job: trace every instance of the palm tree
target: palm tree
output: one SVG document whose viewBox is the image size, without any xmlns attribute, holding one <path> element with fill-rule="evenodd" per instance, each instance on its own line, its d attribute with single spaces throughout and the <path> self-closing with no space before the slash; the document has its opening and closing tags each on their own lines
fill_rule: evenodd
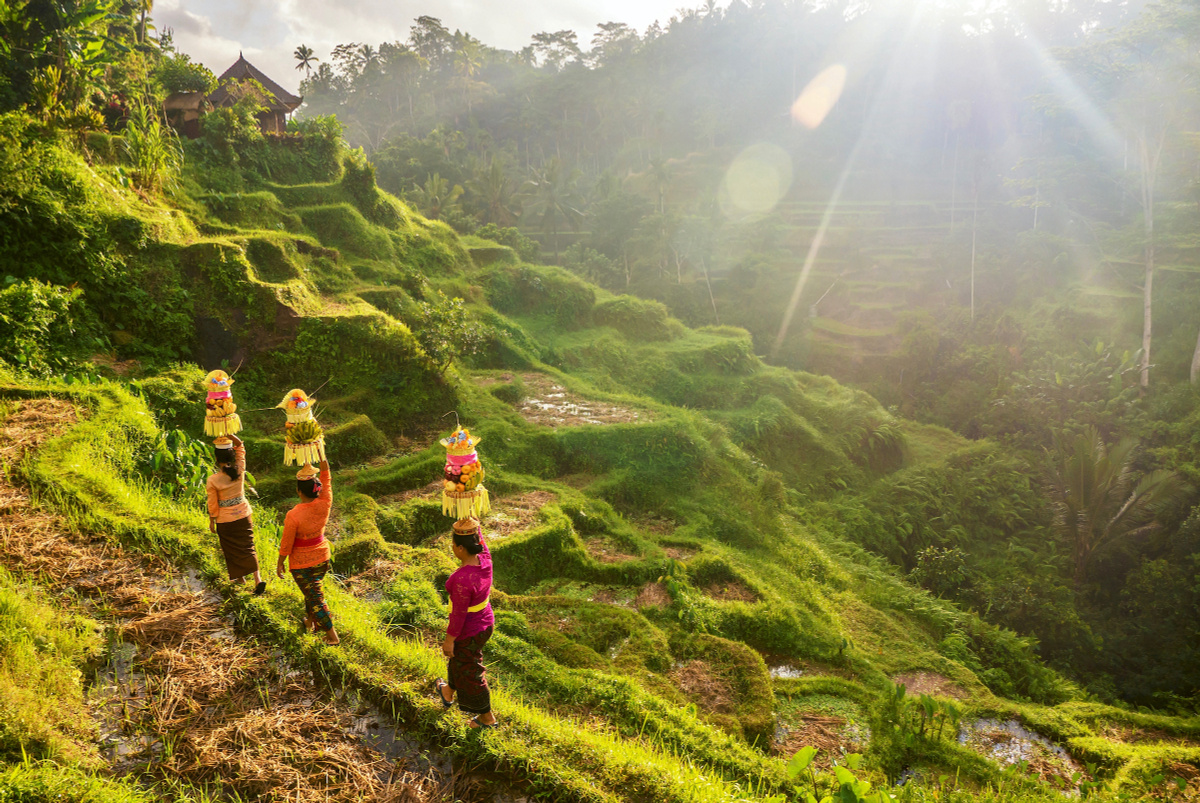
<svg viewBox="0 0 1200 803">
<path fill-rule="evenodd" d="M 439 173 L 434 173 L 428 177 L 423 187 L 416 186 L 412 197 L 422 215 L 432 220 L 438 220 L 446 213 L 458 208 L 457 201 L 463 193 L 463 188 L 459 185 L 451 186 L 448 180 L 441 177 Z"/>
<path fill-rule="evenodd" d="M 514 224 L 519 213 L 516 209 L 516 194 L 513 184 L 509 180 L 499 159 L 493 157 L 487 170 L 481 171 L 476 178 L 468 182 L 468 187 L 478 204 L 483 223 L 494 223 L 500 226 L 510 226 Z"/>
<path fill-rule="evenodd" d="M 296 70 L 304 69 L 307 78 L 312 75 L 312 65 L 320 61 L 320 59 L 314 55 L 314 51 L 308 46 L 301 44 L 294 52 L 294 57 L 297 61 Z"/>
<path fill-rule="evenodd" d="M 1090 427 L 1078 436 L 1059 438 L 1046 473 L 1056 528 L 1072 543 L 1074 584 L 1077 592 L 1086 581 L 1090 565 L 1095 555 L 1119 541 L 1150 533 L 1159 526 L 1155 518 L 1159 512 L 1180 500 L 1187 492 L 1186 486 L 1174 472 L 1161 470 L 1142 475 L 1134 467 L 1137 443 L 1133 438 L 1124 438 L 1111 447 L 1107 446 L 1098 431 Z"/>
<path fill-rule="evenodd" d="M 368 44 L 363 44 L 355 51 L 355 55 L 362 72 L 366 72 L 373 67 L 378 66 L 379 58 L 378 52 L 375 48 Z"/>
<path fill-rule="evenodd" d="M 542 232 L 551 232 L 554 254 L 554 262 L 558 263 L 558 235 L 560 223 L 564 222 L 577 231 L 582 221 L 582 213 L 576 208 L 572 184 L 573 176 L 565 176 L 561 163 L 556 156 L 549 160 L 543 170 L 535 171 L 534 178 L 527 183 L 527 190 L 541 219 Z"/>
</svg>

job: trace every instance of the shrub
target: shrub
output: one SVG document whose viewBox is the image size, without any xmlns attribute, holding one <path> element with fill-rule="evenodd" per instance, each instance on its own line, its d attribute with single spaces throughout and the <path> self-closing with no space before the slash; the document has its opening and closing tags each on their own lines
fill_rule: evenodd
<svg viewBox="0 0 1200 803">
<path fill-rule="evenodd" d="M 425 353 L 433 362 L 439 372 L 444 372 L 454 359 L 475 354 L 486 340 L 483 327 L 468 315 L 462 298 L 448 298 L 439 290 L 425 301 L 418 302 L 414 323 L 414 332 Z"/>
<path fill-rule="evenodd" d="M 155 71 L 155 77 L 167 94 L 182 93 L 210 93 L 217 87 L 217 80 L 213 73 L 202 64 L 192 62 L 190 55 L 183 53 L 175 52 L 164 56 Z"/>
<path fill-rule="evenodd" d="M 526 395 L 526 388 L 523 381 L 520 377 L 514 376 L 512 381 L 492 386 L 489 391 L 494 397 L 508 404 L 515 406 L 519 405 Z"/>
<path fill-rule="evenodd" d="M 0 292 L 0 341 L 4 346 L 0 351 L 0 362 L 23 368 L 34 373 L 43 374 L 70 364 L 79 351 L 79 343 L 76 334 L 76 321 L 83 305 L 82 291 L 49 284 L 36 279 L 18 280 L 8 276 L 5 287 Z"/>
<path fill-rule="evenodd" d="M 673 332 L 670 326 L 667 308 L 659 302 L 640 299 L 633 296 L 625 295 L 596 304 L 593 314 L 597 324 L 613 327 L 631 339 L 645 341 L 659 341 L 671 339 Z"/>
<path fill-rule="evenodd" d="M 184 156 L 182 148 L 174 131 L 160 120 L 157 113 L 151 110 L 147 104 L 139 104 L 133 108 L 126 125 L 124 136 L 125 153 L 131 165 L 135 184 L 142 189 L 154 191 L 162 189 L 164 185 L 171 185 L 182 168 Z"/>
<path fill-rule="evenodd" d="M 370 458 L 386 453 L 391 445 L 386 436 L 374 425 L 367 415 L 359 415 L 350 421 L 332 428 L 326 429 L 325 434 L 331 461 L 343 466 L 362 462 Z"/>
<path fill-rule="evenodd" d="M 502 228 L 493 223 L 489 223 L 477 229 L 474 233 L 477 237 L 490 240 L 509 247 L 516 253 L 520 260 L 527 262 L 541 262 L 540 245 L 534 240 L 522 234 L 518 228 L 514 227 Z"/>
</svg>

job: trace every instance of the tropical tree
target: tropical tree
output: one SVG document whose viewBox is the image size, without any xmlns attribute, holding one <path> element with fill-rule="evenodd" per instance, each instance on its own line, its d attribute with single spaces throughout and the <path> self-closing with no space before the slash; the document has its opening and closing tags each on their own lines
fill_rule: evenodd
<svg viewBox="0 0 1200 803">
<path fill-rule="evenodd" d="M 540 219 L 540 224 L 543 232 L 551 234 L 555 263 L 558 262 L 559 248 L 558 234 L 563 223 L 577 231 L 582 221 L 582 214 L 577 207 L 577 200 L 574 190 L 574 176 L 567 174 L 558 158 L 554 157 L 549 160 L 543 169 L 535 171 L 534 178 L 529 181 L 526 188 L 536 214 Z"/>
<path fill-rule="evenodd" d="M 1095 428 L 1089 427 L 1079 435 L 1058 437 L 1045 474 L 1053 510 L 1055 526 L 1071 545 L 1074 583 L 1077 591 L 1085 584 L 1095 555 L 1117 543 L 1151 533 L 1160 526 L 1155 516 L 1180 500 L 1187 488 L 1175 472 L 1161 470 L 1140 474 L 1134 466 L 1138 443 L 1133 438 L 1123 438 L 1110 448 Z"/>
<path fill-rule="evenodd" d="M 473 197 L 480 219 L 484 224 L 493 223 L 503 227 L 513 225 L 520 214 L 515 186 L 509 179 L 500 160 L 493 156 L 487 169 L 479 173 L 477 177 L 467 182 L 467 188 Z"/>
<path fill-rule="evenodd" d="M 414 192 L 411 197 L 421 213 L 426 217 L 433 220 L 437 220 L 447 213 L 459 209 L 458 201 L 464 191 L 461 185 L 451 185 L 447 179 L 441 177 L 437 172 L 427 178 L 424 186 L 415 186 Z"/>
<path fill-rule="evenodd" d="M 294 57 L 297 61 L 296 70 L 304 70 L 306 77 L 310 77 L 313 70 L 313 64 L 320 62 L 320 59 L 314 55 L 314 51 L 306 45 L 302 44 L 294 50 Z"/>
</svg>

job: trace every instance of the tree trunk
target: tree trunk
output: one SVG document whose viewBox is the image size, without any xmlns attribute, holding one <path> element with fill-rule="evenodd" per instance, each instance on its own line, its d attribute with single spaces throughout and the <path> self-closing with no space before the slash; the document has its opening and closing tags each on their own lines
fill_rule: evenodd
<svg viewBox="0 0 1200 803">
<path fill-rule="evenodd" d="M 1147 224 L 1147 231 L 1148 238 L 1145 251 L 1145 276 L 1143 292 L 1143 326 L 1140 386 L 1144 391 L 1149 386 L 1150 353 L 1152 338 L 1152 292 L 1155 254 L 1152 228 L 1152 224 Z"/>
<path fill-rule="evenodd" d="M 1190 380 L 1191 384 L 1196 385 L 1200 376 L 1200 336 L 1198 336 L 1197 345 L 1193 355 L 1190 374 Z"/>
<path fill-rule="evenodd" d="M 975 287 L 977 228 L 978 206 L 978 187 L 976 187 L 974 203 L 972 230 L 972 246 L 971 253 L 970 298 L 971 320 L 973 321 L 975 317 Z"/>
<path fill-rule="evenodd" d="M 711 285 L 708 266 L 706 261 L 702 262 L 704 269 L 704 273 L 710 301 L 714 314 L 716 325 L 720 325 L 719 315 L 712 290 Z"/>
<path fill-rule="evenodd" d="M 1154 209 L 1155 203 L 1155 184 L 1158 161 L 1162 148 L 1161 137 L 1154 155 L 1150 153 L 1148 139 L 1144 129 L 1140 140 L 1142 204 L 1143 208 L 1146 239 L 1145 250 L 1145 277 L 1143 291 L 1143 329 L 1140 386 L 1143 393 L 1148 388 L 1151 354 L 1152 332 L 1152 294 L 1155 265 Z"/>
<path fill-rule="evenodd" d="M 956 133 L 956 146 L 952 174 L 952 192 L 951 215 L 951 234 L 953 234 L 955 227 L 956 217 L 957 177 L 959 158 L 960 135 Z"/>
</svg>

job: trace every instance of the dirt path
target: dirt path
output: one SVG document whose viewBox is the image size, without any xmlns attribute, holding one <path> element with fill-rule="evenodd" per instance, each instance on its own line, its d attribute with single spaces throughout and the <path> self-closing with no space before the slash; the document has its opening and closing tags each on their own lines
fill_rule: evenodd
<svg viewBox="0 0 1200 803">
<path fill-rule="evenodd" d="M 102 751 L 115 773 L 207 787 L 218 796 L 269 801 L 392 801 L 410 803 L 449 799 L 455 792 L 437 771 L 420 771 L 367 745 L 362 737 L 373 720 L 279 654 L 239 632 L 222 610 L 222 601 L 193 576 L 181 575 L 166 562 L 129 552 L 105 540 L 73 532 L 66 520 L 37 506 L 26 487 L 15 481 L 11 470 L 24 456 L 77 420 L 71 404 L 49 399 L 20 402 L 0 428 L 0 495 L 0 565 L 39 582 L 67 604 L 79 604 L 110 628 L 109 660 L 88 692 L 102 734 Z"/>
</svg>

